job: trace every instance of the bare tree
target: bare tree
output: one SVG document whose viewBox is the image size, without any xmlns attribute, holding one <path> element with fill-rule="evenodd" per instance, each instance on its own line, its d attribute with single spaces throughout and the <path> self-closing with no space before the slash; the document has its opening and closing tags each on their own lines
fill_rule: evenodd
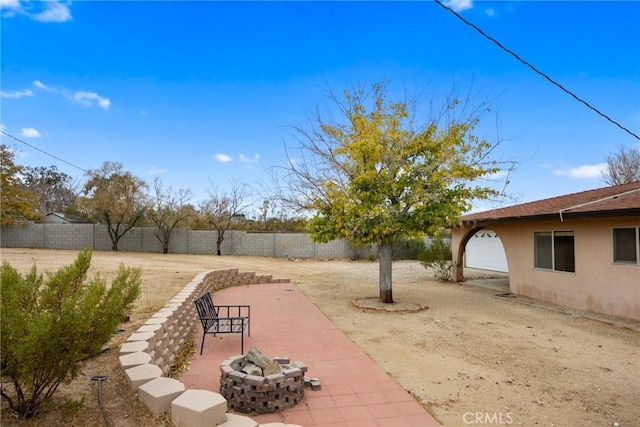
<svg viewBox="0 0 640 427">
<path fill-rule="evenodd" d="M 248 226 L 264 231 L 279 232 L 306 232 L 306 218 L 298 214 L 292 209 L 288 208 L 281 203 L 276 198 L 272 199 L 265 198 L 260 206 L 255 209 Z"/>
<path fill-rule="evenodd" d="M 154 180 L 153 193 L 150 198 L 150 205 L 147 214 L 149 218 L 157 226 L 155 235 L 162 245 L 164 255 L 168 252 L 170 236 L 176 226 L 194 214 L 192 206 L 186 203 L 193 197 L 191 189 L 179 189 L 174 191 L 171 187 L 164 189 L 161 181 L 157 176 Z"/>
<path fill-rule="evenodd" d="M 224 240 L 224 235 L 231 225 L 234 218 L 241 214 L 243 210 L 249 206 L 246 200 L 250 195 L 248 188 L 245 184 L 231 179 L 229 192 L 222 192 L 211 182 L 211 187 L 208 192 L 209 198 L 199 204 L 200 213 L 205 217 L 209 225 L 217 230 L 217 234 L 216 247 L 217 251 L 217 255 L 221 255 L 221 245 Z"/>
<path fill-rule="evenodd" d="M 633 182 L 640 181 L 640 149 L 636 148 L 620 146 L 617 152 L 610 154 L 606 157 L 607 164 L 606 169 L 602 174 L 602 178 L 605 183 L 610 186 L 623 184 Z"/>
<path fill-rule="evenodd" d="M 65 173 L 59 171 L 55 165 L 48 167 L 26 167 L 23 172 L 23 181 L 26 188 L 38 197 L 38 209 L 40 214 L 44 215 L 54 212 L 67 212 L 75 210 L 79 191 L 79 184 L 72 177 Z"/>
</svg>

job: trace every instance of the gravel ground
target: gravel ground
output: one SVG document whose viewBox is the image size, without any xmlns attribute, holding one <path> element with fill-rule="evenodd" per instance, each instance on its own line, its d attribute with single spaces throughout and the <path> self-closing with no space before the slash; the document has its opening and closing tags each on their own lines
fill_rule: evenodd
<svg viewBox="0 0 640 427">
<path fill-rule="evenodd" d="M 56 396 L 56 403 L 86 399 L 77 407 L 68 403 L 63 410 L 54 410 L 34 420 L 15 420 L 3 404 L 2 425 L 30 426 L 53 425 L 96 425 L 104 423 L 96 398 L 96 384 L 90 376 L 104 373 L 110 378 L 103 385 L 105 408 L 112 426 L 140 427 L 170 425 L 166 417 L 152 417 L 128 389 L 118 366 L 118 345 L 134 330 L 199 272 L 223 268 L 233 268 L 290 279 L 342 330 L 433 414 L 444 426 L 493 425 L 549 426 L 637 426 L 640 418 L 640 326 L 638 322 L 549 305 L 525 298 L 504 296 L 503 280 L 483 280 L 491 274 L 477 271 L 465 272 L 475 280 L 459 284 L 438 282 L 416 261 L 395 262 L 393 272 L 394 298 L 400 305 L 405 302 L 427 305 L 429 309 L 415 313 L 371 312 L 353 308 L 352 299 L 377 296 L 377 263 L 340 260 L 292 260 L 271 258 L 100 252 L 94 252 L 91 272 L 110 277 L 121 263 L 143 268 L 143 294 L 130 322 L 123 325 L 125 332 L 115 337 L 110 350 L 85 364 L 82 374 L 72 383 L 61 386 Z M 2 248 L 1 259 L 26 272 L 35 262 L 39 269 L 51 269 L 72 262 L 77 251 L 64 251 Z"/>
</svg>

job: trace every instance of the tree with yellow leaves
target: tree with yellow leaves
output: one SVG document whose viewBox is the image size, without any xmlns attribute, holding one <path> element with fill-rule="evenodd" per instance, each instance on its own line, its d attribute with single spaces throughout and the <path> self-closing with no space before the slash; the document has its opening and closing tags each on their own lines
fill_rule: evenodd
<svg viewBox="0 0 640 427">
<path fill-rule="evenodd" d="M 38 198 L 24 186 L 20 178 L 24 167 L 15 163 L 15 152 L 5 144 L 0 144 L 0 224 L 4 225 L 26 220 L 34 220 L 39 218 L 37 211 Z"/>
<path fill-rule="evenodd" d="M 344 121 L 338 123 L 325 121 L 318 112 L 311 122 L 311 129 L 294 127 L 300 151 L 298 157 L 288 148 L 287 180 L 290 191 L 288 200 L 314 212 L 310 222 L 310 231 L 314 240 L 322 242 L 343 238 L 359 244 L 374 244 L 378 246 L 379 268 L 379 298 L 382 303 L 392 303 L 392 242 L 397 238 L 419 236 L 456 223 L 461 215 L 470 209 L 472 200 L 489 198 L 499 193 L 489 185 L 480 185 L 478 181 L 500 171 L 504 165 L 489 158 L 496 144 L 476 137 L 473 132 L 479 121 L 479 109 L 470 111 L 454 97 L 448 98 L 440 111 L 418 128 L 414 120 L 415 106 L 406 102 L 390 102 L 387 98 L 387 81 L 364 88 L 344 92 L 344 100 L 330 94 Z"/>
</svg>

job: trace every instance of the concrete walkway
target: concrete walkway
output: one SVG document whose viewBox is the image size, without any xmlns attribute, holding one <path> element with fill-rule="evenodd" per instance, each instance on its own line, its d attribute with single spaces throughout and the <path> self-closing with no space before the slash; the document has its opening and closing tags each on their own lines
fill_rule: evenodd
<svg viewBox="0 0 640 427">
<path fill-rule="evenodd" d="M 245 337 L 245 354 L 253 344 L 270 358 L 281 356 L 290 357 L 291 362 L 302 361 L 308 366 L 307 377 L 320 379 L 322 389 L 315 391 L 307 388 L 303 400 L 294 407 L 279 413 L 258 415 L 253 418 L 260 424 L 279 422 L 310 427 L 348 427 L 352 426 L 427 427 L 440 425 L 415 399 L 387 374 L 341 331 L 330 322 L 324 315 L 295 285 L 288 283 L 278 283 L 236 287 L 223 290 L 212 295 L 215 304 L 251 304 L 251 337 Z M 194 337 L 197 349 L 189 369 L 179 378 L 188 389 L 203 389 L 219 392 L 220 363 L 227 357 L 240 354 L 240 335 L 234 334 L 213 336 L 207 334 L 202 357 L 199 353 L 202 336 L 202 329 L 199 324 Z"/>
</svg>

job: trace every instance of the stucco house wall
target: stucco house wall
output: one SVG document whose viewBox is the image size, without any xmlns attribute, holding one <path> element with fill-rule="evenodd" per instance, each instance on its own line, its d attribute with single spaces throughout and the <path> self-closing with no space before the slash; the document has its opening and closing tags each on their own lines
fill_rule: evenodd
<svg viewBox="0 0 640 427">
<path fill-rule="evenodd" d="M 562 196 L 463 216 L 461 225 L 452 229 L 452 248 L 454 265 L 453 280 L 463 281 L 463 261 L 466 244 L 473 234 L 483 229 L 492 229 L 500 238 L 504 248 L 508 266 L 511 293 L 554 303 L 596 312 L 640 320 L 640 260 L 633 263 L 614 262 L 613 228 L 640 228 L 640 181 L 626 184 Z M 534 232 L 573 231 L 575 273 L 535 267 Z"/>
<path fill-rule="evenodd" d="M 512 293 L 558 304 L 566 305 L 582 309 L 640 320 L 640 266 L 613 262 L 613 249 L 612 228 L 617 227 L 638 227 L 638 218 L 613 218 L 608 219 L 553 221 L 541 221 L 493 225 L 492 229 L 500 236 L 507 255 L 510 287 Z M 534 268 L 534 235 L 535 231 L 573 231 L 575 247 L 575 273 Z"/>
</svg>

